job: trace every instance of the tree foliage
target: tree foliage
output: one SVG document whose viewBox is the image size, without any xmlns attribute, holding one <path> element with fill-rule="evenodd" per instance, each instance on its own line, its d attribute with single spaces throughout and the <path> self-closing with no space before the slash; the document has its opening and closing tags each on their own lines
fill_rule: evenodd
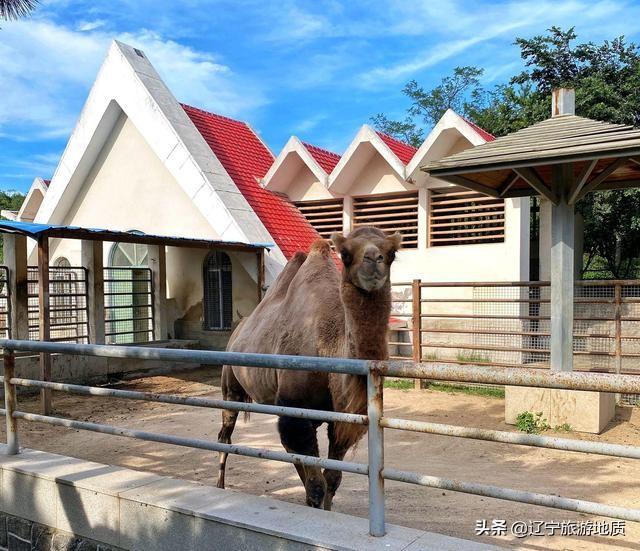
<svg viewBox="0 0 640 551">
<path fill-rule="evenodd" d="M 25 17 L 36 7 L 40 0 L 0 0 L 0 19 L 9 20 L 13 20 Z"/>
<path fill-rule="evenodd" d="M 8 192 L 0 191 L 0 210 L 18 211 L 22 205 L 25 198 L 25 195 L 15 192 Z M 0 260 L 4 259 L 3 258 L 3 243 L 0 235 Z"/>
<path fill-rule="evenodd" d="M 420 145 L 427 129 L 435 124 L 447 108 L 451 108 L 496 136 L 502 136 L 549 118 L 551 89 L 562 86 L 576 88 L 576 114 L 602 121 L 640 126 L 640 50 L 636 44 L 627 42 L 623 36 L 600 43 L 578 43 L 574 27 L 566 30 L 554 26 L 543 35 L 515 39 L 525 68 L 506 82 L 488 89 L 481 85 L 482 69 L 475 67 L 458 67 L 431 90 L 426 90 L 413 80 L 404 87 L 403 92 L 411 102 L 405 119 L 399 123 L 380 114 L 372 119 L 374 125 L 381 130 L 415 145 Z M 600 256 L 614 277 L 634 276 L 640 251 L 640 193 L 637 189 L 589 193 L 577 205 L 585 220 L 585 250 L 588 259 Z"/>
</svg>

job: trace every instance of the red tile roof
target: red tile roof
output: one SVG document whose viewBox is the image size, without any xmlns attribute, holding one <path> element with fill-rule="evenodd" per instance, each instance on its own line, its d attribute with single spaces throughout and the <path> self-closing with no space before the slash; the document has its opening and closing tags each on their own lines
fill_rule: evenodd
<svg viewBox="0 0 640 551">
<path fill-rule="evenodd" d="M 298 251 L 308 251 L 312 243 L 321 237 L 296 207 L 285 198 L 261 187 L 259 182 L 266 174 L 273 162 L 273 155 L 250 127 L 245 123 L 182 104 L 183 108 L 249 204 L 288 260 Z"/>
<path fill-rule="evenodd" d="M 480 127 L 468 119 L 464 118 L 464 119 L 486 142 L 494 141 L 496 138 L 491 134 Z"/>
<path fill-rule="evenodd" d="M 379 131 L 375 131 L 378 135 L 393 152 L 400 160 L 404 165 L 408 164 L 418 149 Z"/>
<path fill-rule="evenodd" d="M 340 155 L 330 151 L 308 143 L 303 142 L 304 146 L 327 174 L 331 173 L 334 167 L 336 166 L 340 159 Z"/>
</svg>

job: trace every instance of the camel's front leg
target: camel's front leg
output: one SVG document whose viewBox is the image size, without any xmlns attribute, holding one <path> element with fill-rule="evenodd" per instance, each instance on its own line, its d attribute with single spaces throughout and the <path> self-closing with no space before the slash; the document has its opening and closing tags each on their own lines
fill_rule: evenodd
<svg viewBox="0 0 640 551">
<path fill-rule="evenodd" d="M 278 427 L 282 444 L 289 453 L 319 457 L 319 452 L 317 438 L 317 425 L 308 420 L 288 417 L 280 417 L 278 421 Z M 326 491 L 326 482 L 320 467 L 315 467 L 296 464 L 296 468 L 305 487 L 307 505 L 321 509 Z M 279 403 L 278 405 L 288 405 Z"/>
<path fill-rule="evenodd" d="M 353 425 L 353 432 L 352 441 L 344 442 L 339 442 L 336 437 L 335 423 L 331 422 L 328 425 L 328 437 L 329 441 L 328 458 L 342 461 L 350 447 L 356 443 L 364 429 Z M 331 510 L 333 499 L 342 480 L 342 471 L 337 470 L 325 469 L 323 475 L 327 484 L 327 489 L 322 506 L 326 510 Z"/>
</svg>

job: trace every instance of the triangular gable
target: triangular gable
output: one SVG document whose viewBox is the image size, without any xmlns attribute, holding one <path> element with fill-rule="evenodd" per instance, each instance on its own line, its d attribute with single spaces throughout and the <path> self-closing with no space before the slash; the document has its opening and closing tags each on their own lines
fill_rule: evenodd
<svg viewBox="0 0 640 551">
<path fill-rule="evenodd" d="M 286 192 L 297 172 L 299 161 L 305 164 L 314 175 L 323 185 L 327 185 L 328 175 L 316 158 L 311 153 L 300 139 L 295 136 L 291 136 L 262 180 L 262 186 L 267 189 L 276 192 Z"/>
<path fill-rule="evenodd" d="M 330 175 L 328 189 L 335 193 L 345 193 L 352 182 L 351 174 L 361 171 L 368 160 L 362 152 L 371 148 L 381 156 L 388 164 L 396 175 L 401 179 L 405 180 L 405 166 L 403 162 L 389 145 L 388 139 L 394 140 L 385 134 L 385 139 L 370 126 L 365 124 L 361 128 L 339 161 Z"/>
<path fill-rule="evenodd" d="M 53 177 L 47 193 L 35 221 L 42 223 L 62 223 L 74 200 L 118 118 L 124 112 L 221 240 L 251 243 L 272 241 L 272 237 L 236 185 L 225 168 L 160 77 L 143 52 L 114 40 L 103 64 Z M 268 254 L 266 265 L 269 276 L 275 277 L 286 259 L 278 246 Z M 249 274 L 255 273 L 255 266 L 247 267 Z M 184 237 L 210 237 L 189 235 Z"/>
<path fill-rule="evenodd" d="M 29 222 L 34 220 L 35 217 L 40 208 L 48 189 L 49 180 L 45 180 L 37 176 L 33 181 L 31 186 L 16 216 L 16 220 Z"/>
<path fill-rule="evenodd" d="M 407 164 L 406 171 L 407 178 L 417 182 L 426 179 L 426 174 L 420 171 L 420 167 L 425 161 L 448 155 L 448 151 L 440 151 L 438 147 L 445 136 L 449 144 L 452 137 L 458 138 L 463 136 L 473 147 L 495 139 L 491 134 L 456 113 L 453 109 L 448 109 L 435 126 Z M 449 147 L 443 143 L 442 147 Z"/>
</svg>

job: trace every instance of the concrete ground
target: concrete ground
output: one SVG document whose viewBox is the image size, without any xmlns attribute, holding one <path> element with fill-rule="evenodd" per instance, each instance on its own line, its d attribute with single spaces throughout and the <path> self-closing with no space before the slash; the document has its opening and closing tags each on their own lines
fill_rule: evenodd
<svg viewBox="0 0 640 551">
<path fill-rule="evenodd" d="M 385 433 L 386 465 L 433 475 L 631 507 L 640 508 L 640 463 L 630 460 L 398 431 L 387 429 Z M 601 518 L 453 492 L 430 489 L 400 483 L 386 482 L 387 518 L 389 522 L 433 532 L 521 549 L 640 549 L 640 524 L 627 522 L 625 537 L 532 536 L 520 539 L 511 535 L 494 537 L 475 535 L 477 521 L 505 520 L 509 526 L 515 521 L 610 521 Z M 20 423 L 21 445 L 32 448 L 214 485 L 217 472 L 217 457 L 215 453 L 24 422 Z M 221 416 L 218 411 L 190 407 L 54 394 L 56 415 L 82 420 L 192 437 L 215 439 Z M 503 423 L 504 401 L 498 398 L 428 390 L 421 391 L 385 389 L 385 412 L 389 416 L 502 430 L 515 430 Z M 231 455 L 227 470 L 228 488 L 298 503 L 304 503 L 304 492 L 292 465 Z M 198 370 L 179 374 L 134 380 L 121 384 L 122 388 L 196 396 L 220 397 L 219 374 L 211 370 Z M 601 436 L 570 433 L 561 436 L 640 446 L 640 410 L 626 408 Z M 249 423 L 238 421 L 233 442 L 280 450 L 274 417 L 253 414 Z M 343 483 L 334 501 L 336 511 L 367 517 L 367 480 L 359 475 L 345 474 Z M 21 397 L 19 409 L 36 412 L 38 405 L 36 397 Z M 346 458 L 366 462 L 366 439 Z M 319 431 L 322 450 L 326 453 L 326 432 L 322 427 Z"/>
</svg>

